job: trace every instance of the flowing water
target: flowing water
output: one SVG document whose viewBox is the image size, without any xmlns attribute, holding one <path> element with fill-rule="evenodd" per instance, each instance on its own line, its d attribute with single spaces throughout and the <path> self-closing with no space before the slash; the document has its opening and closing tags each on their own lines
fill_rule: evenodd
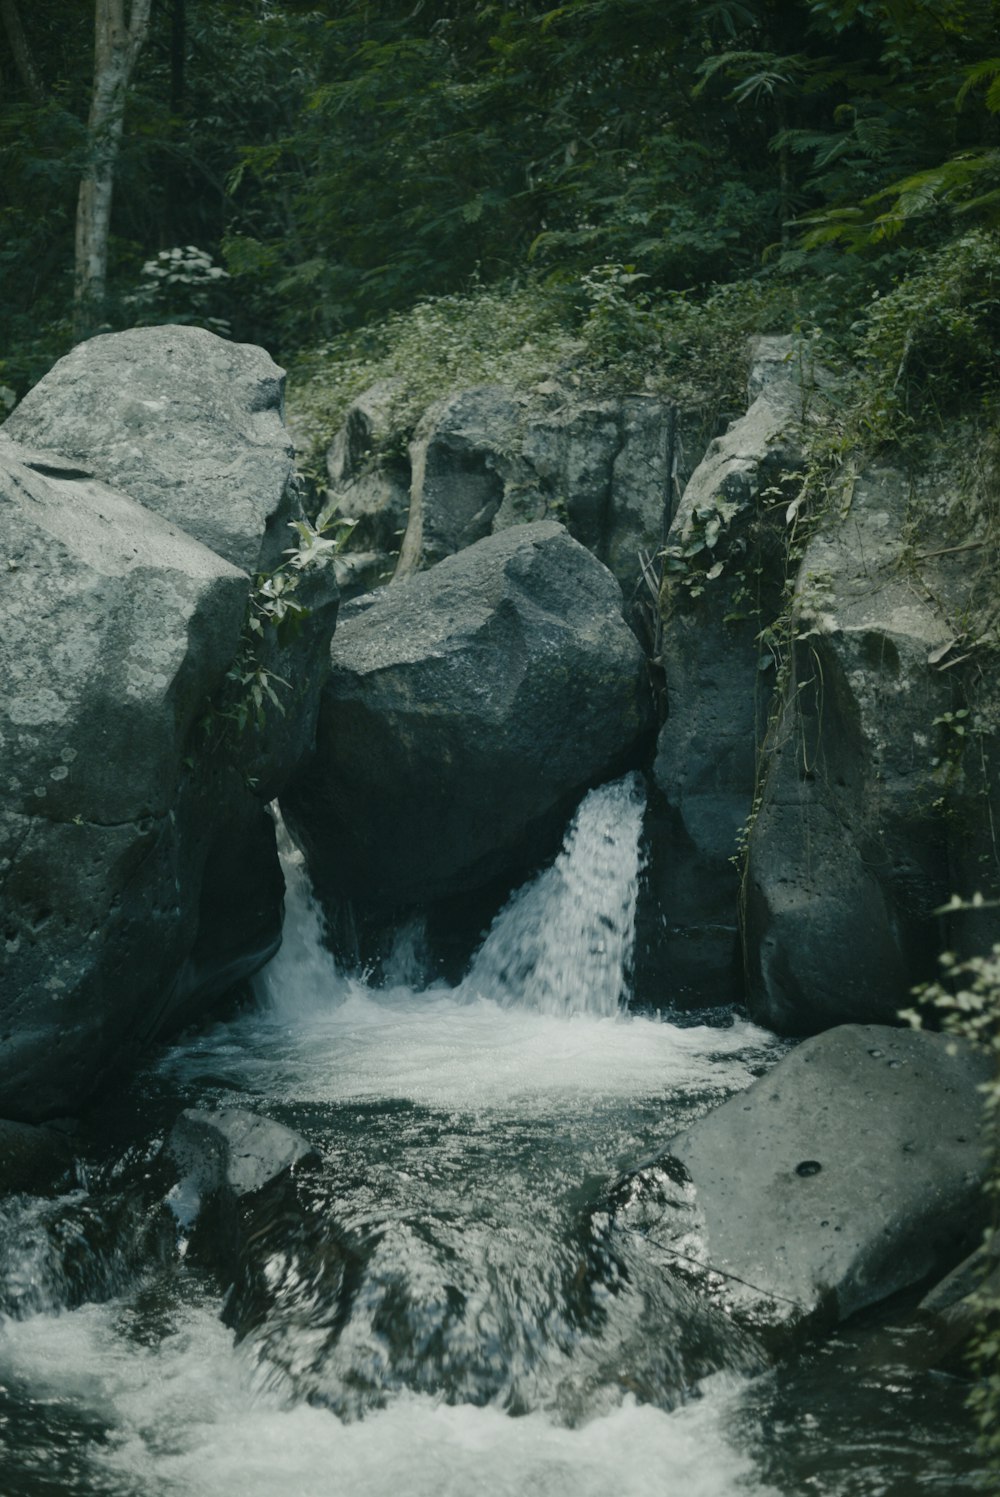
<svg viewBox="0 0 1000 1497">
<path fill-rule="evenodd" d="M 322 1149 L 322 1169 L 301 1179 L 294 1202 L 259 1227 L 249 1253 L 256 1273 L 252 1312 L 240 1319 L 238 1290 L 220 1317 L 224 1285 L 187 1250 L 186 1236 L 102 1184 L 56 1201 L 14 1197 L 0 1224 L 0 1497 L 423 1497 L 563 1497 L 717 1497 L 812 1493 L 865 1497 L 974 1491 L 974 1465 L 961 1385 L 907 1369 L 906 1332 L 862 1327 L 769 1372 L 755 1348 L 636 1252 L 613 1258 L 597 1250 L 589 1223 L 618 1172 L 663 1147 L 680 1126 L 760 1075 L 783 1051 L 780 1042 L 740 1020 L 715 1028 L 625 1012 L 638 876 L 642 797 L 631 778 L 591 793 L 579 810 L 559 859 L 509 900 L 458 987 L 427 983 L 419 924 L 401 931 L 381 989 L 333 967 L 298 853 L 286 845 L 287 911 L 283 949 L 258 981 L 255 1010 L 171 1049 L 132 1089 L 134 1119 L 170 1121 L 182 1106 L 246 1106 L 298 1130 Z"/>
</svg>

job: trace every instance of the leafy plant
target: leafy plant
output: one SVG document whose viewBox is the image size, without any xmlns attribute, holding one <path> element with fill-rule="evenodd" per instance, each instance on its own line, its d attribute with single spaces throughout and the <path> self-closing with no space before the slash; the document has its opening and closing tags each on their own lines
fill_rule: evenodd
<svg viewBox="0 0 1000 1497">
<path fill-rule="evenodd" d="M 205 720 L 207 731 L 214 731 L 218 722 L 232 726 L 240 736 L 251 726 L 261 731 L 266 724 L 268 704 L 284 716 L 284 707 L 277 688 L 291 689 L 290 683 L 269 668 L 267 646 L 271 637 L 280 648 L 292 642 L 310 612 L 298 594 L 304 574 L 332 565 L 349 538 L 355 523 L 339 516 L 332 500 L 323 507 L 314 523 L 304 519 L 289 522 L 297 537 L 297 544 L 286 551 L 286 560 L 269 573 L 256 575 L 250 596 L 239 652 L 226 678 L 229 685 L 219 712 Z"/>
<path fill-rule="evenodd" d="M 992 1220 L 985 1233 L 984 1246 L 988 1252 L 997 1238 L 997 1214 L 1000 1207 L 1000 977 L 1000 944 L 995 944 L 987 955 L 960 958 L 949 951 L 941 956 L 942 978 L 913 990 L 920 1007 L 906 1011 L 900 1016 L 914 1027 L 921 1028 L 928 1013 L 945 1033 L 986 1048 L 994 1060 L 994 1074 L 982 1087 L 986 1127 L 992 1153 L 992 1165 L 985 1187 L 990 1198 Z M 972 1299 L 980 1321 L 968 1352 L 977 1380 L 968 1397 L 968 1405 L 976 1417 L 981 1451 L 987 1460 L 993 1489 L 1000 1490 L 1000 1291 L 983 1288 Z M 937 913 L 944 914 L 983 909 L 989 903 L 979 894 L 967 902 L 956 896 Z"/>
</svg>

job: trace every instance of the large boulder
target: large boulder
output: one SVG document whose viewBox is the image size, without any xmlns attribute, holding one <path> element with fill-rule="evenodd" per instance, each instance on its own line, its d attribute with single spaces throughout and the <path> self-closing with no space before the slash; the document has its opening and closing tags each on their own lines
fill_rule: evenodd
<svg viewBox="0 0 1000 1497">
<path fill-rule="evenodd" d="M 48 450 L 73 463 L 157 513 L 247 573 L 272 571 L 290 542 L 287 522 L 298 517 L 292 445 L 282 421 L 284 373 L 260 347 L 229 342 L 195 326 L 164 326 L 98 336 L 74 348 L 27 394 L 5 424 L 7 436 L 39 452 Z"/>
<path fill-rule="evenodd" d="M 262 350 L 232 345 L 196 329 L 158 328 L 102 337 L 73 351 L 23 402 L 0 434 L 0 520 L 5 568 L 0 600 L 0 646 L 7 686 L 0 708 L 0 747 L 5 771 L 0 804 L 0 878 L 4 891 L 0 973 L 0 1116 L 34 1120 L 72 1112 L 151 1035 L 194 1016 L 272 955 L 280 939 L 282 885 L 272 822 L 261 803 L 282 785 L 312 740 L 338 595 L 331 575 L 304 573 L 295 599 L 312 607 L 295 639 L 265 623 L 259 639 L 246 628 L 264 575 L 282 566 L 302 500 L 281 422 L 281 374 Z M 254 691 L 267 703 L 269 685 L 280 705 L 258 712 Z"/>
<path fill-rule="evenodd" d="M 291 523 L 303 520 L 303 487 L 295 472 L 292 444 L 283 424 L 284 373 L 262 348 L 227 341 L 196 327 L 162 326 L 99 336 L 74 348 L 27 395 L 4 425 L 5 435 L 31 449 L 40 472 L 49 453 L 58 472 L 75 469 L 121 491 L 254 578 L 285 569 L 295 538 Z M 339 596 L 332 568 L 296 574 L 295 599 L 307 610 L 293 641 L 271 627 L 255 642 L 255 659 L 280 685 L 281 710 L 272 713 L 263 734 L 252 719 L 238 739 L 239 767 L 264 801 L 272 799 L 312 741 L 326 661 L 326 646 L 334 627 Z"/>
<path fill-rule="evenodd" d="M 983 615 L 995 609 L 994 594 L 969 535 L 968 494 L 957 517 L 954 472 L 943 460 L 918 472 L 875 467 L 859 475 L 846 509 L 827 518 L 807 545 L 798 574 L 792 619 L 793 645 L 781 710 L 770 740 L 761 799 L 750 837 L 746 887 L 746 944 L 751 1007 L 757 1019 L 780 1030 L 802 1033 L 853 1019 L 891 1021 L 914 983 L 932 975 L 941 948 L 981 949 L 1000 937 L 997 913 L 987 907 L 951 931 L 934 913 L 953 895 L 996 894 L 1000 702 Z"/>
<path fill-rule="evenodd" d="M 236 656 L 247 601 L 247 578 L 237 568 L 126 495 L 44 461 L 0 438 L 0 517 L 5 563 L 0 641 L 6 687 L 0 706 L 0 739 L 5 773 L 0 815 L 0 862 L 4 891 L 0 997 L 0 1112 L 33 1120 L 74 1110 L 121 1053 L 136 1044 L 199 992 L 247 972 L 277 945 L 281 884 L 273 862 L 273 833 L 261 808 L 221 757 L 197 767 L 200 720 Z M 208 930 L 200 916 L 210 860 L 227 856 L 227 838 L 237 834 L 250 852 L 225 892 L 232 922 Z"/>
<path fill-rule="evenodd" d="M 548 847 L 581 790 L 625 767 L 650 726 L 651 709 L 642 651 L 623 621 L 621 591 L 612 576 L 556 522 L 540 522 L 496 534 L 389 589 L 345 606 L 332 651 L 332 674 L 324 692 L 316 754 L 281 802 L 321 891 L 387 906 L 433 901 L 464 893 L 512 873 Z"/>
<path fill-rule="evenodd" d="M 832 1325 L 956 1262 L 978 1237 L 986 1207 L 982 1187 L 989 1163 L 979 1084 L 993 1073 L 989 1054 L 938 1035 L 872 1026 L 844 1026 L 802 1043 L 765 1076 L 673 1138 L 665 1155 L 625 1178 L 615 1190 L 608 1228 L 610 1242 L 625 1232 L 661 1261 L 665 1272 L 679 1276 L 747 1327 L 783 1338 L 792 1331 L 829 1329 Z"/>
<path fill-rule="evenodd" d="M 659 735 L 653 781 L 664 800 L 651 808 L 652 854 L 648 886 L 657 921 L 643 908 L 640 960 L 669 983 L 675 995 L 688 990 L 702 1001 L 731 998 L 737 985 L 735 957 L 739 874 L 733 864 L 739 838 L 754 801 L 758 754 L 763 741 L 776 674 L 775 659 L 760 635 L 784 607 L 785 509 L 803 461 L 803 438 L 814 413 L 803 390 L 802 368 L 789 339 L 761 339 L 750 371 L 750 409 L 711 444 L 686 486 L 667 536 L 661 659 L 666 681 L 667 719 Z M 786 492 L 786 505 L 775 503 Z"/>
</svg>

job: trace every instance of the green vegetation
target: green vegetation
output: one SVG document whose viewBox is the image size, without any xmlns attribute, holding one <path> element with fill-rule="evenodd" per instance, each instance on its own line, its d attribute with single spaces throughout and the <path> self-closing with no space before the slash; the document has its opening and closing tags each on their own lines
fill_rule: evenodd
<svg viewBox="0 0 1000 1497">
<path fill-rule="evenodd" d="M 988 1047 L 998 1062 L 993 1079 L 983 1087 L 986 1122 L 995 1164 L 987 1185 L 992 1205 L 992 1219 L 984 1238 L 984 1281 L 974 1298 L 980 1323 L 969 1348 L 969 1359 L 977 1380 L 967 1400 L 977 1419 L 981 1451 L 987 1460 L 991 1490 L 1000 1490 L 1000 1290 L 993 1269 L 1000 1222 L 1000 1083 L 1000 945 L 994 945 L 988 955 L 961 960 L 950 952 L 941 956 L 942 980 L 922 986 L 913 994 L 920 1006 L 901 1015 L 915 1027 L 921 1027 L 927 1014 L 949 1035 Z M 967 903 L 955 897 L 940 913 L 974 912 L 985 904 L 980 895 Z"/>
<path fill-rule="evenodd" d="M 435 384 L 427 344 L 437 337 L 488 361 L 489 341 L 475 339 L 464 302 L 475 285 L 496 299 L 477 303 L 485 327 L 509 300 L 497 331 L 500 373 L 559 366 L 576 342 L 640 388 L 668 362 L 706 384 L 696 309 L 709 302 L 717 326 L 723 298 L 737 325 L 799 322 L 847 349 L 873 296 L 933 275 L 933 257 L 1000 220 L 999 79 L 996 0 L 576 0 L 567 3 L 368 0 L 164 0 L 153 8 L 130 73 L 115 181 L 106 282 L 93 326 L 189 319 L 266 345 L 287 363 L 329 369 L 344 356 L 360 378 L 372 364 L 405 362 L 394 342 L 416 344 L 426 387 Z M 50 0 L 6 0 L 0 27 L 0 258 L 6 295 L 0 313 L 0 383 L 21 394 L 73 339 L 74 236 L 80 187 L 102 146 L 88 120 L 102 62 L 90 10 Z M 99 12 L 142 20 L 138 0 L 101 0 Z"/>
</svg>

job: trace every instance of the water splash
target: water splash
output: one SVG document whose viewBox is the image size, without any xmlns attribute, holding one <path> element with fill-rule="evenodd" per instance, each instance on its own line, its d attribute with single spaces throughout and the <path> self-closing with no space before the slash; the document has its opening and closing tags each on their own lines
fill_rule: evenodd
<svg viewBox="0 0 1000 1497">
<path fill-rule="evenodd" d="M 277 844 L 286 886 L 282 944 L 276 956 L 252 981 L 254 994 L 261 1009 L 280 1021 L 294 1022 L 327 1012 L 346 998 L 351 986 L 324 943 L 326 921 L 321 906 L 312 889 L 303 854 L 289 834 L 275 802 L 273 809 L 277 828 Z"/>
<path fill-rule="evenodd" d="M 555 863 L 518 891 L 498 915 L 461 988 L 465 995 L 490 998 L 504 1007 L 522 1007 L 557 1016 L 613 1016 L 624 1006 L 634 942 L 644 795 L 639 775 L 631 775 L 589 793 L 581 803 Z"/>
</svg>

